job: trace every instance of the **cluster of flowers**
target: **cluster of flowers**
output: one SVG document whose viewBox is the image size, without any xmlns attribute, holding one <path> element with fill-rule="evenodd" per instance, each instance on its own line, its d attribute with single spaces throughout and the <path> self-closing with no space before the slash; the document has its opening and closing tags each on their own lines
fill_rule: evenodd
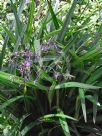
<svg viewBox="0 0 102 136">
<path fill-rule="evenodd" d="M 18 70 L 20 71 L 22 78 L 23 76 L 25 81 L 30 79 L 30 72 L 31 74 L 30 68 L 32 63 L 32 59 L 31 58 L 33 55 L 34 54 L 30 51 L 26 49 L 27 50 L 25 50 L 21 52 L 21 56 L 25 58 L 24 59 L 21 63 L 18 69 L 20 69 Z"/>
<path fill-rule="evenodd" d="M 68 68 L 70 66 L 68 64 L 65 65 L 67 66 L 67 65 L 69 66 L 68 67 L 65 68 L 64 69 L 63 71 L 62 71 L 64 63 L 66 63 L 70 62 L 69 61 L 69 58 L 65 57 L 66 58 L 61 58 L 58 60 L 56 62 L 54 66 L 51 70 L 53 70 L 51 72 L 53 73 L 53 77 L 57 80 L 59 81 L 66 80 L 71 80 L 72 78 L 76 78 L 72 75 L 70 75 L 70 71 L 69 68 Z M 61 51 L 60 47 L 57 45 L 59 44 L 57 44 L 52 41 L 48 41 L 47 43 L 43 43 L 42 46 L 42 52 L 48 54 L 49 56 L 51 50 L 53 54 L 53 50 L 54 51 L 54 55 L 58 56 L 58 59 L 60 57 L 62 52 Z M 52 53 L 51 55 L 53 55 Z"/>
<path fill-rule="evenodd" d="M 51 41 L 47 42 L 49 43 L 43 43 L 42 46 L 42 51 L 48 53 L 48 51 L 53 50 L 57 51 L 56 52 L 56 53 L 60 53 L 60 50 L 57 44 Z"/>
<path fill-rule="evenodd" d="M 30 79 L 30 75 L 31 71 L 30 70 L 32 62 L 33 53 L 27 49 L 23 50 L 25 51 L 17 52 L 15 52 L 11 57 L 12 62 L 17 63 L 17 65 L 16 66 L 19 71 L 21 75 L 21 77 L 25 78 L 24 79 L 24 81 L 29 80 Z"/>
<path fill-rule="evenodd" d="M 42 52 L 48 55 L 50 55 L 50 52 L 52 56 L 53 54 L 53 52 L 55 56 L 60 56 L 61 54 L 61 50 L 59 46 L 58 47 L 58 43 L 57 45 L 56 43 L 52 41 L 48 41 L 47 43 L 43 43 L 42 46 Z M 53 77 L 57 80 L 61 80 L 63 77 L 63 76 L 60 69 L 62 64 L 62 61 L 60 60 L 55 64 L 54 68 L 51 69 L 51 73 L 53 73 Z"/>
<path fill-rule="evenodd" d="M 34 53 L 28 49 L 26 49 L 24 50 L 19 52 L 15 52 L 11 57 L 11 61 L 15 64 L 16 64 L 16 68 L 17 68 L 20 74 L 20 76 L 24 78 L 24 81 L 30 80 L 31 76 L 31 67 L 33 67 L 32 63 L 36 63 L 37 66 L 37 58 L 38 54 Z M 56 58 L 56 55 L 59 56 L 61 55 L 61 50 L 59 46 L 55 43 L 51 41 L 47 41 L 49 42 L 43 43 L 41 45 L 41 56 L 42 58 L 50 55 L 51 52 L 51 56 L 54 54 Z M 69 73 L 68 71 L 67 73 L 65 72 L 63 73 L 61 69 L 62 69 L 63 65 L 64 62 L 66 62 L 62 59 L 60 60 L 58 60 L 58 61 L 52 69 L 51 67 L 51 73 L 53 73 L 53 77 L 57 80 L 63 80 L 63 78 L 67 78 L 67 79 L 72 77 Z M 45 61 L 45 64 L 43 61 L 43 67 L 41 67 L 45 70 L 44 71 L 48 70 L 46 69 L 50 63 Z M 40 74 L 39 70 L 36 69 L 35 72 L 35 77 L 36 79 L 39 78 L 39 72 Z"/>
</svg>

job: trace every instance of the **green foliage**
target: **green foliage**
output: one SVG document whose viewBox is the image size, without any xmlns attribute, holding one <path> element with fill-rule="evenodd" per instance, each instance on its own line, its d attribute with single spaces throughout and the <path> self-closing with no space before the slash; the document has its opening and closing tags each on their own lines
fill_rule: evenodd
<svg viewBox="0 0 102 136">
<path fill-rule="evenodd" d="M 11 0 L 4 3 L 0 2 L 0 8 L 2 12 L 0 20 L 1 23 L 0 28 L 0 90 L 0 135 L 7 136 L 22 136 L 35 135 L 43 136 L 47 135 L 60 136 L 76 136 L 87 135 L 91 133 L 98 135 L 102 135 L 101 122 L 101 118 L 102 102 L 101 98 L 102 92 L 101 93 L 102 81 L 101 82 L 102 71 L 102 22 L 100 13 L 102 2 L 98 0 L 94 1 L 90 0 L 85 0 L 79 1 L 75 0 L 71 1 L 49 0 L 40 0 L 36 1 L 32 0 L 19 0 L 15 1 Z"/>
</svg>

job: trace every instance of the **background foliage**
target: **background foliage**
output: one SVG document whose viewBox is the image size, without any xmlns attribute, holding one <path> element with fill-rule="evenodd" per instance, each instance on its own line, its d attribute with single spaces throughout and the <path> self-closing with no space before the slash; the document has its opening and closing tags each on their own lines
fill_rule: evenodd
<svg viewBox="0 0 102 136">
<path fill-rule="evenodd" d="M 68 0 L 64 1 L 60 0 L 21 0 L 10 0 L 6 1 L 0 1 L 0 23 L 1 21 L 0 30 L 0 134 L 4 136 L 53 136 L 85 136 L 89 135 L 102 136 L 102 114 L 101 116 L 102 108 L 101 91 L 102 83 L 101 79 L 102 73 L 102 14 L 101 0 L 74 0 L 72 1 Z"/>
</svg>

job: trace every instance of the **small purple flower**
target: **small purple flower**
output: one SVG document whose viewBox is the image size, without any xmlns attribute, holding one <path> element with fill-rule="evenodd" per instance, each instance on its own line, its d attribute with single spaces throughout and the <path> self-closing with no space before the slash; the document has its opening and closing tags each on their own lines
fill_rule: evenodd
<svg viewBox="0 0 102 136">
<path fill-rule="evenodd" d="M 33 56 L 33 53 L 30 51 L 26 51 L 24 52 L 24 56 L 31 58 L 29 57 Z"/>
<path fill-rule="evenodd" d="M 39 2 L 39 0 L 35 0 L 36 6 L 38 6 Z"/>
<path fill-rule="evenodd" d="M 47 51 L 51 48 L 47 45 L 42 45 L 42 51 L 49 52 Z"/>
<path fill-rule="evenodd" d="M 55 72 L 54 74 L 54 78 L 57 79 L 62 75 L 58 72 Z"/>
<path fill-rule="evenodd" d="M 26 0 L 26 4 L 30 3 L 30 0 Z"/>
<path fill-rule="evenodd" d="M 23 77 L 24 70 L 23 69 L 21 65 L 20 65 L 18 69 L 22 77 Z"/>
<path fill-rule="evenodd" d="M 23 56 L 29 58 L 30 59 L 33 55 L 33 53 L 27 49 L 25 50 L 20 52 L 20 54 L 23 58 Z"/>
<path fill-rule="evenodd" d="M 22 66 L 25 68 L 29 68 L 30 66 L 30 62 L 25 60 L 26 61 L 22 62 Z"/>
<path fill-rule="evenodd" d="M 31 79 L 29 78 L 30 76 L 30 67 L 31 63 L 30 62 L 25 60 L 25 61 L 22 62 L 18 69 L 22 77 L 24 77 L 24 81 Z"/>
<path fill-rule="evenodd" d="M 58 46 L 55 44 L 54 43 L 51 47 L 51 48 L 58 49 Z"/>
</svg>

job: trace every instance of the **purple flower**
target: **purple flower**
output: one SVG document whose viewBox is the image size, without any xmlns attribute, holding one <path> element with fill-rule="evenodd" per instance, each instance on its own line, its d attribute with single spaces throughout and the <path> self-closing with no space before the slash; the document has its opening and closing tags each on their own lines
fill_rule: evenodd
<svg viewBox="0 0 102 136">
<path fill-rule="evenodd" d="M 22 66 L 18 66 L 20 67 L 18 69 L 22 77 L 23 77 L 24 70 L 23 70 Z"/>
<path fill-rule="evenodd" d="M 26 60 L 23 62 L 22 61 L 22 66 L 25 68 L 29 68 L 30 66 L 30 62 Z"/>
<path fill-rule="evenodd" d="M 30 51 L 26 49 L 26 50 L 20 52 L 21 56 L 23 56 L 30 59 L 33 55 L 34 54 Z"/>
<path fill-rule="evenodd" d="M 49 52 L 47 51 L 51 48 L 47 45 L 42 45 L 42 51 Z"/>
<path fill-rule="evenodd" d="M 36 6 L 38 6 L 39 2 L 39 0 L 35 0 Z"/>
<path fill-rule="evenodd" d="M 59 46 L 55 43 L 52 41 L 47 42 L 49 43 L 43 43 L 42 46 L 42 51 L 47 52 L 50 50 L 53 50 L 58 54 L 62 53 L 60 51 L 60 50 Z"/>
<path fill-rule="evenodd" d="M 27 57 L 29 57 L 33 56 L 33 53 L 30 51 L 25 51 L 24 55 Z"/>
<path fill-rule="evenodd" d="M 30 79 L 30 63 L 28 61 L 24 61 L 24 63 L 23 61 L 19 67 L 19 69 L 18 69 L 22 77 L 24 77 L 24 82 L 25 82 Z"/>
<path fill-rule="evenodd" d="M 58 49 L 58 46 L 56 44 L 54 44 L 50 46 L 52 47 L 50 48 Z"/>
<path fill-rule="evenodd" d="M 54 78 L 57 79 L 62 75 L 58 72 L 55 72 L 54 74 Z"/>
<path fill-rule="evenodd" d="M 30 0 L 26 0 L 26 4 L 30 3 Z"/>
</svg>

